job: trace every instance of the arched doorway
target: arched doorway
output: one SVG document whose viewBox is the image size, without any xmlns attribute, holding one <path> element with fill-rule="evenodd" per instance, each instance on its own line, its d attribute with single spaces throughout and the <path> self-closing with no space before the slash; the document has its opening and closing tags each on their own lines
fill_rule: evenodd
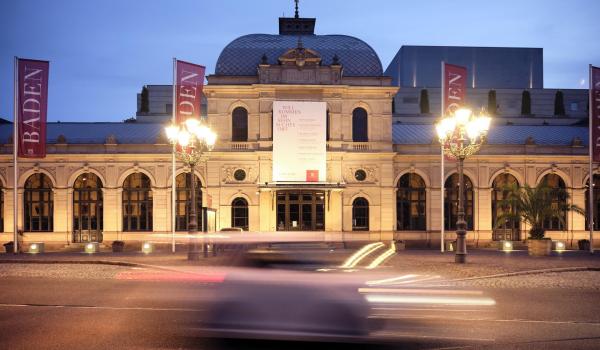
<svg viewBox="0 0 600 350">
<path fill-rule="evenodd" d="M 123 184 L 122 200 L 123 220 L 123 232 L 147 231 L 152 231 L 153 227 L 153 195 L 151 182 L 148 176 L 142 173 L 133 173 L 126 178 Z"/>
<path fill-rule="evenodd" d="M 565 210 L 563 213 L 563 218 L 562 222 L 559 218 L 555 217 L 545 220 L 543 224 L 543 229 L 550 231 L 561 231 L 566 230 L 567 217 L 567 213 Z M 564 181 L 559 175 L 555 174 L 546 174 L 540 183 L 544 183 L 551 188 L 556 189 L 561 189 L 566 192 L 566 186 Z M 563 207 L 567 204 L 566 201 L 566 197 L 561 195 L 559 191 L 553 194 L 549 205 L 557 207 Z"/>
<path fill-rule="evenodd" d="M 507 207 L 502 207 L 501 202 L 508 196 L 508 187 L 515 186 L 519 186 L 517 179 L 513 175 L 506 173 L 498 175 L 494 180 L 492 187 L 492 223 L 493 231 L 492 238 L 496 241 L 506 240 L 511 241 L 518 241 L 521 239 L 520 232 L 520 220 L 508 219 L 501 223 L 497 223 L 497 218 L 506 212 L 510 212 L 516 215 L 516 209 L 514 205 Z"/>
<path fill-rule="evenodd" d="M 189 217 L 191 210 L 191 184 L 192 175 L 189 173 L 181 173 L 176 178 L 176 231 L 188 231 Z M 196 209 L 198 228 L 202 231 L 202 185 L 197 176 L 194 176 L 195 180 L 196 198 Z"/>
<path fill-rule="evenodd" d="M 455 173 L 448 178 L 445 183 L 445 189 L 444 214 L 445 218 L 444 222 L 446 230 L 456 230 L 456 226 L 458 215 L 459 189 L 459 175 Z M 465 220 L 467 224 L 467 230 L 473 230 L 474 225 L 473 224 L 473 201 L 474 195 L 472 183 L 468 176 L 464 175 L 464 192 L 465 190 L 464 200 Z"/>
<path fill-rule="evenodd" d="M 73 187 L 73 242 L 102 242 L 103 216 L 103 201 L 102 184 L 98 176 L 92 173 L 85 173 L 78 176 Z"/>
<path fill-rule="evenodd" d="M 48 176 L 42 173 L 37 173 L 30 176 L 27 180 L 24 187 L 24 228 L 25 232 L 53 232 L 53 193 L 52 184 Z"/>
<path fill-rule="evenodd" d="M 426 230 L 426 192 L 425 183 L 421 177 L 414 173 L 407 173 L 402 176 L 398 182 L 398 186 L 396 196 L 396 209 L 397 223 L 396 228 L 398 231 L 405 230 Z"/>
</svg>

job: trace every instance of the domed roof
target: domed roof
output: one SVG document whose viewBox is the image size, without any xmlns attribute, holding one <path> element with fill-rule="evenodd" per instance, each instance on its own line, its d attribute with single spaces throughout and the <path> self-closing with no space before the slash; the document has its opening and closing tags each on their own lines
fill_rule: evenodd
<svg viewBox="0 0 600 350">
<path fill-rule="evenodd" d="M 215 74 L 233 76 L 252 76 L 257 75 L 257 69 L 263 55 L 266 55 L 268 64 L 277 64 L 280 56 L 290 49 L 297 47 L 298 36 L 292 35 L 250 34 L 235 39 L 223 49 L 217 61 Z M 301 40 L 304 47 L 318 52 L 322 58 L 321 65 L 331 65 L 335 55 L 339 57 L 339 62 L 343 67 L 344 76 L 383 76 L 383 70 L 379 58 L 373 49 L 365 42 L 354 37 L 343 35 L 302 35 Z"/>
</svg>

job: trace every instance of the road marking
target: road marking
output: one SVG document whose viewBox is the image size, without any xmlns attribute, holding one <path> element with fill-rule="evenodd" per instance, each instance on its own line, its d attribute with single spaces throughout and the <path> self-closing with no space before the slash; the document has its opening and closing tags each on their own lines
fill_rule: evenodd
<svg viewBox="0 0 600 350">
<path fill-rule="evenodd" d="M 447 340 L 470 341 L 491 342 L 496 340 L 493 338 L 477 338 L 461 337 L 439 336 L 433 336 L 414 333 L 385 332 L 376 332 L 372 335 L 377 336 L 388 336 L 396 338 L 419 338 L 424 339 Z"/>
<path fill-rule="evenodd" d="M 192 312 L 196 312 L 205 311 L 202 309 L 176 308 L 161 308 L 139 307 L 122 307 L 104 306 L 82 305 L 69 305 L 47 304 L 31 304 L 27 303 L 23 304 L 16 304 L 0 303 L 0 307 L 32 307 L 55 308 L 62 308 L 85 309 L 91 309 L 114 310 L 119 310 L 142 311 L 175 311 Z"/>
<path fill-rule="evenodd" d="M 387 319 L 437 319 L 444 320 L 448 319 L 464 321 L 473 321 L 496 322 L 501 322 L 530 323 L 553 324 L 569 324 L 573 325 L 578 324 L 583 324 L 587 325 L 600 326 L 600 322 L 590 321 L 576 321 L 572 320 L 562 321 L 531 320 L 523 319 L 502 319 L 480 318 L 473 318 L 451 317 L 429 316 L 415 316 L 377 315 L 373 315 L 374 318 L 381 316 Z M 454 311 L 452 310 L 443 310 L 446 311 Z"/>
</svg>

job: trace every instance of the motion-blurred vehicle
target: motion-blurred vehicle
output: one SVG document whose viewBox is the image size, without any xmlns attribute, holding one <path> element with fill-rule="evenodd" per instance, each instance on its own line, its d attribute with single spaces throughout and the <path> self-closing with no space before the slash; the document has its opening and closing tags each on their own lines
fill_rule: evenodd
<svg viewBox="0 0 600 350">
<path fill-rule="evenodd" d="M 347 274 L 315 272 L 315 268 L 303 269 L 297 267 L 327 263 L 330 251 L 329 247 L 305 242 L 296 244 L 270 244 L 247 250 L 240 261 L 242 267 L 230 269 L 222 282 L 216 287 L 214 297 L 209 308 L 207 324 L 210 331 L 220 337 L 274 339 L 290 340 L 303 339 L 321 340 L 326 339 L 331 340 L 366 337 L 369 333 L 369 306 L 364 296 L 358 293 L 363 281 Z"/>
<path fill-rule="evenodd" d="M 274 339 L 334 339 L 354 337 L 363 337 L 369 335 L 369 307 L 366 300 L 358 291 L 360 284 L 351 278 L 322 273 L 244 268 L 228 273 L 223 282 L 216 288 L 215 297 L 210 308 L 207 324 L 210 330 L 222 337 Z"/>
</svg>

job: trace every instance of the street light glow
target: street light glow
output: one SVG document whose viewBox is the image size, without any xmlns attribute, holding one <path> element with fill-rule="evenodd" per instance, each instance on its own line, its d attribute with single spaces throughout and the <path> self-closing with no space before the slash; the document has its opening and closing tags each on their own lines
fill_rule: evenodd
<svg viewBox="0 0 600 350">
<path fill-rule="evenodd" d="M 455 262 L 460 263 L 466 263 L 466 243 L 465 238 L 467 230 L 466 226 L 464 205 L 465 201 L 464 196 L 464 173 L 463 168 L 465 158 L 476 153 L 481 147 L 485 141 L 491 121 L 490 117 L 482 111 L 479 115 L 475 115 L 469 108 L 459 108 L 450 115 L 441 119 L 435 125 L 440 144 L 442 145 L 443 154 L 458 160 L 459 188 L 459 198 L 456 228 L 456 236 L 457 234 Z"/>
<path fill-rule="evenodd" d="M 194 168 L 202 159 L 205 152 L 212 150 L 218 136 L 206 125 L 200 120 L 196 118 L 189 118 L 178 127 L 173 125 L 165 128 L 167 136 L 170 142 L 174 146 L 173 151 L 184 163 L 190 167 L 190 174 L 194 175 Z M 188 227 L 189 234 L 191 242 L 189 247 L 188 260 L 198 260 L 199 254 L 197 239 L 198 229 L 198 223 L 196 210 L 196 206 L 192 205 L 190 209 Z M 142 251 L 146 253 L 151 252 L 153 248 L 151 243 L 147 242 L 142 245 Z M 191 181 L 191 203 L 195 203 L 195 181 Z M 204 253 L 206 257 L 207 250 L 205 245 Z"/>
</svg>

